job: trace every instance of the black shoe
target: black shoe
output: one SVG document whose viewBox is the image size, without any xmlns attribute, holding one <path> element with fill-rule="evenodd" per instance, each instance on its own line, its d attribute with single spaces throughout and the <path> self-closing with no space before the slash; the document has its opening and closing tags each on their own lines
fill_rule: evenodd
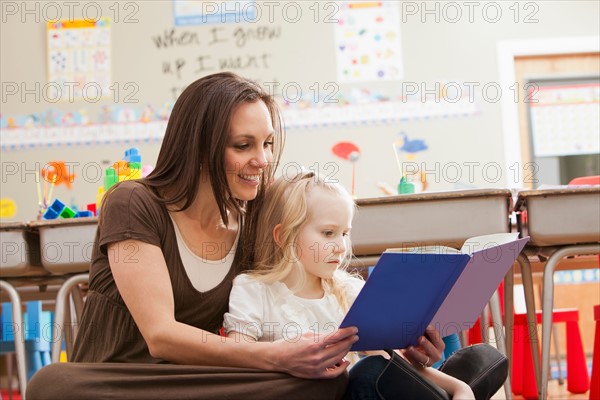
<svg viewBox="0 0 600 400">
<path fill-rule="evenodd" d="M 468 384 L 471 388 L 477 400 L 489 400 L 502 386 L 506 380 L 508 375 L 508 361 L 507 357 L 491 346 L 487 344 L 478 344 L 460 349 L 449 357 L 442 365 L 439 369 L 443 372 L 460 380 Z"/>
</svg>

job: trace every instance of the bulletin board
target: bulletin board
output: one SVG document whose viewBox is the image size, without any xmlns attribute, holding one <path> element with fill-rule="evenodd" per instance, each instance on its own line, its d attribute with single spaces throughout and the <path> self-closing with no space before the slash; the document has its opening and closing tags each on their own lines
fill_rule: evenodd
<svg viewBox="0 0 600 400">
<path fill-rule="evenodd" d="M 399 4 L 395 2 L 367 1 L 266 3 L 246 0 L 225 2 L 189 1 L 102 4 L 102 17 L 95 20 L 59 21 L 47 24 L 47 45 L 43 24 L 22 27 L 8 25 L 9 31 L 27 29 L 13 35 L 23 37 L 24 48 L 39 48 L 47 61 L 30 60 L 27 79 L 17 77 L 23 72 L 22 64 L 8 63 L 2 68 L 9 80 L 21 83 L 3 106 L 0 124 L 3 131 L 2 151 L 14 151 L 61 146 L 95 146 L 99 144 L 124 144 L 155 143 L 161 140 L 174 101 L 189 83 L 202 76 L 221 71 L 231 71 L 258 81 L 279 100 L 288 129 L 346 128 L 395 123 L 426 118 L 443 118 L 468 116 L 479 113 L 478 103 L 469 97 L 469 90 L 458 82 L 430 86 L 428 98 L 423 99 L 421 86 L 402 87 L 404 65 Z M 25 91 L 39 86 L 41 95 L 33 102 L 21 101 Z M 103 56 L 99 64 L 99 51 Z"/>
<path fill-rule="evenodd" d="M 459 66 L 460 74 L 444 72 L 435 64 L 450 57 L 435 51 L 435 61 L 422 60 L 424 41 L 409 39 L 421 36 L 421 24 L 415 21 L 412 26 L 398 23 L 401 10 L 396 2 L 357 1 L 342 10 L 342 3 L 317 1 L 259 2 L 239 1 L 88 2 L 88 11 L 100 7 L 98 14 L 81 15 L 82 7 L 76 8 L 72 18 L 101 17 L 107 22 L 88 27 L 59 26 L 74 41 L 48 44 L 48 24 L 29 17 L 24 24 L 19 15 L 12 16 L 2 25 L 0 65 L 7 89 L 0 119 L 4 182 L 2 196 L 13 200 L 19 207 L 11 219 L 24 220 L 34 217 L 37 210 L 36 182 L 40 169 L 50 162 L 64 161 L 75 177 L 72 188 L 57 185 L 52 196 L 78 208 L 94 201 L 105 170 L 131 147 L 138 147 L 145 166 L 155 163 L 173 103 L 186 86 L 198 78 L 221 71 L 230 71 L 258 81 L 279 100 L 288 134 L 281 172 L 301 165 L 333 174 L 348 189 L 356 187 L 356 197 L 379 197 L 383 183 L 395 189 L 400 172 L 398 159 L 426 169 L 428 160 L 434 160 L 440 179 L 432 179 L 430 189 L 460 188 L 481 183 L 490 185 L 482 173 L 474 177 L 468 171 L 447 181 L 443 167 L 460 159 L 483 166 L 491 160 L 499 165 L 493 150 L 501 147 L 501 136 L 489 133 L 484 152 L 460 145 L 459 153 L 446 151 L 458 142 L 470 144 L 493 115 L 483 112 L 481 99 L 461 83 L 469 80 L 469 62 Z M 110 66 L 95 65 L 92 55 L 73 60 L 71 70 L 62 72 L 58 63 L 49 72 L 49 53 L 60 49 L 83 55 L 93 48 L 72 29 L 88 29 L 107 33 L 93 47 L 107 51 Z M 78 72 L 86 72 L 91 81 L 81 79 L 101 92 L 83 91 L 72 100 L 49 93 L 61 79 L 72 80 Z M 359 161 L 342 158 L 331 150 L 341 142 L 353 142 L 360 150 Z M 110 78 L 110 82 L 95 85 L 100 76 Z M 214 10 L 213 5 L 226 5 L 230 9 Z M 436 46 L 437 39 L 425 47 Z"/>
<path fill-rule="evenodd" d="M 550 157 L 595 154 L 600 153 L 600 90 L 600 76 L 591 77 L 564 79 L 529 80 L 526 86 L 528 90 L 526 102 L 528 106 L 529 124 L 533 153 L 534 157 Z"/>
</svg>

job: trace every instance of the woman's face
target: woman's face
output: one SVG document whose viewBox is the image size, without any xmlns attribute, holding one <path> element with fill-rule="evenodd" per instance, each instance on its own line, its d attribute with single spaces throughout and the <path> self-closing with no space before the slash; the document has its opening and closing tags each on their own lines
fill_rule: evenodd
<svg viewBox="0 0 600 400">
<path fill-rule="evenodd" d="M 257 195 L 264 169 L 273 159 L 272 153 L 274 132 L 269 111 L 263 101 L 249 103 L 242 103 L 231 117 L 229 138 L 225 151 L 225 170 L 229 187 L 234 198 L 244 201 L 253 200 Z"/>
</svg>

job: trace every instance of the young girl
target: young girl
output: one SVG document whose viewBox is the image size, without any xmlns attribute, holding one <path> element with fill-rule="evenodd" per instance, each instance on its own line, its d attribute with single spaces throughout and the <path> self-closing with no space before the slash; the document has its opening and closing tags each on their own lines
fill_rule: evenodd
<svg viewBox="0 0 600 400">
<path fill-rule="evenodd" d="M 230 297 L 229 312 L 225 314 L 224 327 L 228 336 L 243 341 L 269 341 L 283 340 L 294 342 L 303 337 L 315 337 L 333 332 L 339 325 L 364 283 L 361 279 L 344 271 L 351 257 L 350 232 L 355 206 L 351 197 L 341 185 L 328 182 L 308 171 L 292 178 L 282 177 L 274 182 L 266 197 L 256 229 L 254 271 L 235 277 Z M 430 367 L 424 367 L 420 372 L 445 390 L 456 399 L 473 399 L 473 393 L 467 384 Z M 343 363 L 348 363 L 358 358 L 351 353 Z M 382 352 L 369 352 L 369 354 L 385 354 Z"/>
</svg>

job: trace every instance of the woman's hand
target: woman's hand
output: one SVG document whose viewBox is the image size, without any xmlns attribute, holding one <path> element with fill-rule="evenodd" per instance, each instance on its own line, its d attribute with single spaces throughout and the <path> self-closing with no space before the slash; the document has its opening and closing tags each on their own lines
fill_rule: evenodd
<svg viewBox="0 0 600 400">
<path fill-rule="evenodd" d="M 303 334 L 300 339 L 292 342 L 284 339 L 273 342 L 273 369 L 301 378 L 315 379 L 334 378 L 342 374 L 347 369 L 349 362 L 343 358 L 348 352 L 353 344 L 358 340 L 356 327 L 346 327 L 326 335 L 312 332 Z"/>
<path fill-rule="evenodd" d="M 403 351 L 403 355 L 417 368 L 422 368 L 430 366 L 441 360 L 441 359 L 445 346 L 440 334 L 434 327 L 430 325 L 426 329 L 425 334 L 418 339 L 419 346 L 411 346 Z"/>
</svg>

